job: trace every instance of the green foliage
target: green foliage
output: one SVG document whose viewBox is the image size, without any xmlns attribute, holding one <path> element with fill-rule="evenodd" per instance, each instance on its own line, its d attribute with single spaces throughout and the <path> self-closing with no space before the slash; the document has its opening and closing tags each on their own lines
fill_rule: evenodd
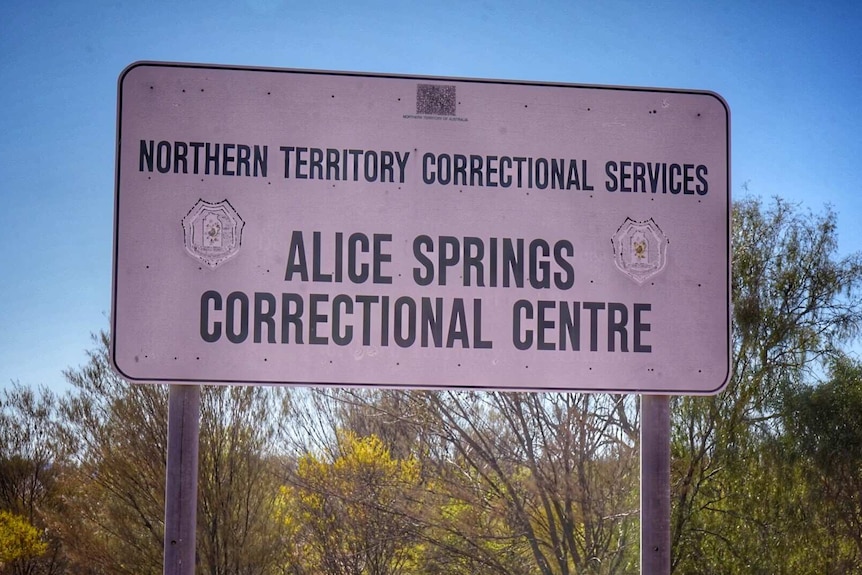
<svg viewBox="0 0 862 575">
<path fill-rule="evenodd" d="M 822 546 L 813 539 L 800 539 L 800 532 L 812 533 L 798 522 L 799 511 L 787 502 L 802 502 L 808 488 L 798 469 L 788 464 L 783 446 L 786 400 L 798 387 L 815 379 L 825 360 L 840 355 L 840 350 L 857 331 L 862 314 L 862 302 L 854 295 L 862 280 L 862 261 L 859 254 L 838 257 L 835 214 L 811 215 L 777 199 L 768 209 L 757 200 L 743 200 L 734 205 L 733 318 L 733 355 L 730 381 L 725 391 L 717 396 L 703 398 L 683 397 L 673 400 L 673 564 L 676 573 L 794 573 L 823 571 L 801 570 L 797 548 L 800 544 Z"/>
<path fill-rule="evenodd" d="M 104 574 L 155 575 L 161 573 L 163 557 L 168 397 L 169 388 L 161 385 L 132 385 L 113 373 L 108 356 L 109 342 L 106 334 L 101 334 L 86 366 L 66 374 L 76 391 L 64 400 L 61 411 L 63 436 L 70 458 L 67 479 L 69 512 L 62 527 L 66 548 L 75 569 L 95 569 Z M 209 572 L 254 575 L 276 574 L 282 562 L 280 538 L 271 510 L 277 494 L 276 463 L 273 456 L 280 405 L 275 394 L 260 388 L 218 388 L 202 389 L 198 489 L 198 555 L 201 567 Z"/>
<path fill-rule="evenodd" d="M 61 512 L 65 487 L 62 461 L 64 454 L 61 443 L 57 439 L 57 421 L 58 399 L 45 388 L 34 390 L 15 383 L 0 393 L 0 509 L 21 518 L 42 534 L 41 539 L 46 545 L 44 552 L 29 554 L 15 562 L 9 573 L 51 575 L 62 573 L 65 566 L 59 527 L 63 524 Z"/>
<path fill-rule="evenodd" d="M 63 420 L 61 431 L 69 457 L 68 481 L 72 488 L 68 500 L 77 513 L 69 516 L 63 528 L 71 561 L 81 569 L 96 567 L 104 573 L 136 575 L 161 574 L 167 433 L 167 388 L 154 385 L 131 385 L 116 374 L 110 366 L 108 335 L 103 333 L 95 337 L 96 347 L 89 352 L 89 362 L 79 369 L 67 371 L 66 377 L 76 390 L 62 402 L 60 413 Z"/>
<path fill-rule="evenodd" d="M 266 575 L 278 573 L 284 559 L 281 531 L 272 510 L 278 495 L 277 461 L 271 456 L 277 442 L 278 393 L 261 387 L 213 387 L 202 390 L 199 457 L 198 508 L 198 552 L 201 569 L 211 573 L 233 573 L 245 575 Z"/>
<path fill-rule="evenodd" d="M 842 356 L 831 364 L 829 381 L 814 387 L 802 387 L 787 400 L 788 407 L 785 418 L 787 453 L 794 457 L 793 464 L 802 476 L 806 489 L 801 498 L 800 505 L 811 511 L 806 523 L 815 526 L 831 541 L 845 542 L 845 545 L 835 545 L 830 554 L 825 560 L 820 572 L 858 572 L 862 570 L 862 440 L 862 363 Z"/>
</svg>

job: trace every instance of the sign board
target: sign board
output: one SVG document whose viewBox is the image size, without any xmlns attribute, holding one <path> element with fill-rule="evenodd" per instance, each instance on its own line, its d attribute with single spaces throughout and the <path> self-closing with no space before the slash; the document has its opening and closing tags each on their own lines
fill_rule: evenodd
<svg viewBox="0 0 862 575">
<path fill-rule="evenodd" d="M 730 350 L 730 276 L 729 111 L 723 99 L 710 92 L 140 62 L 127 67 L 119 81 L 112 341 L 112 359 L 120 375 L 137 382 L 328 385 L 699 394 L 716 393 L 728 381 Z"/>
</svg>

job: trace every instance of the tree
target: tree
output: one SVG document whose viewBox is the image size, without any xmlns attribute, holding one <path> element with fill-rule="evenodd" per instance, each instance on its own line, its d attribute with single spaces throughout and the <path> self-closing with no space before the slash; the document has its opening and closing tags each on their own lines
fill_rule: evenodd
<svg viewBox="0 0 862 575">
<path fill-rule="evenodd" d="M 82 368 L 66 371 L 66 377 L 75 389 L 62 402 L 63 435 L 71 462 L 67 480 L 72 488 L 69 498 L 70 510 L 64 536 L 73 565 L 83 573 L 87 569 L 104 574 L 157 575 L 162 573 L 167 429 L 167 387 L 159 385 L 131 385 L 116 374 L 110 366 L 108 335 L 104 332 L 94 337 L 95 348 L 88 352 L 88 361 Z"/>
<path fill-rule="evenodd" d="M 72 458 L 67 480 L 69 486 L 67 522 L 63 534 L 78 573 L 160 575 L 163 563 L 168 387 L 161 385 L 133 385 L 119 377 L 110 367 L 108 335 L 101 333 L 85 367 L 66 373 L 75 390 L 62 402 L 63 435 Z M 215 575 L 264 575 L 275 572 L 281 563 L 278 533 L 271 509 L 278 492 L 276 450 L 278 412 L 284 392 L 261 388 L 218 388 L 202 389 L 199 461 L 197 540 L 200 571 Z"/>
<path fill-rule="evenodd" d="M 723 393 L 708 398 L 680 397 L 673 401 L 672 476 L 673 485 L 672 562 L 675 573 L 724 573 L 791 572 L 786 562 L 790 556 L 780 542 L 790 540 L 773 504 L 782 496 L 786 468 L 774 465 L 774 439 L 783 433 L 781 416 L 785 398 L 804 382 L 814 380 L 824 361 L 839 354 L 841 346 L 856 333 L 862 314 L 862 300 L 854 296 L 862 278 L 862 255 L 837 256 L 836 214 L 828 210 L 823 215 L 812 215 L 777 199 L 766 209 L 759 200 L 737 201 L 733 213 L 733 356 L 729 384 Z"/>
<path fill-rule="evenodd" d="M 325 429 L 345 425 L 365 431 L 380 429 L 399 453 L 416 453 L 423 462 L 423 511 L 415 517 L 424 540 L 423 568 L 428 573 L 562 573 L 629 573 L 637 569 L 637 405 L 630 397 L 602 395 L 551 394 L 321 391 L 313 394 L 313 411 L 326 414 L 329 425 L 311 425 L 313 414 L 297 418 L 313 437 L 326 437 Z"/>
<path fill-rule="evenodd" d="M 820 385 L 802 387 L 788 399 L 783 422 L 787 431 L 785 457 L 789 456 L 800 471 L 799 478 L 807 488 L 799 496 L 800 507 L 808 511 L 804 519 L 808 529 L 814 528 L 822 537 L 822 545 L 829 547 L 830 554 L 820 557 L 821 563 L 815 567 L 821 573 L 845 573 L 862 571 L 862 436 L 862 363 L 846 357 L 840 357 L 831 363 L 828 381 Z"/>
<path fill-rule="evenodd" d="M 48 544 L 43 540 L 41 531 L 32 525 L 25 518 L 0 509 L 0 573 L 23 573 L 27 571 L 20 567 L 22 563 L 35 559 L 47 552 Z"/>
<path fill-rule="evenodd" d="M 444 393 L 425 395 L 430 410 L 432 431 L 444 439 L 449 453 L 438 455 L 435 475 L 444 479 L 446 496 L 483 510 L 492 505 L 505 527 L 505 540 L 498 528 L 490 533 L 471 529 L 463 524 L 449 526 L 470 541 L 468 557 L 493 567 L 496 572 L 553 574 L 598 573 L 604 574 L 633 572 L 636 567 L 637 496 L 637 460 L 630 417 L 631 405 L 621 396 L 576 394 Z M 505 543 L 505 552 L 488 555 L 487 551 Z M 493 542 L 483 538 L 493 536 Z"/>
<path fill-rule="evenodd" d="M 57 527 L 62 523 L 58 515 L 63 504 L 62 479 L 64 455 L 56 437 L 57 415 L 57 397 L 45 388 L 34 391 L 16 382 L 0 394 L 0 511 L 6 512 L 6 527 L 23 538 L 20 544 L 31 551 L 21 554 L 6 572 L 51 575 L 61 573 L 64 567 L 64 559 Z M 39 533 L 39 544 L 34 548 L 33 542 L 31 529 Z"/>
<path fill-rule="evenodd" d="M 620 575 L 637 572 L 638 404 L 632 397 L 610 395 L 264 389 L 239 387 L 202 389 L 198 533 L 199 571 L 215 575 L 443 575 Z M 727 390 L 712 398 L 678 397 L 672 401 L 672 560 L 675 573 L 777 573 L 799 575 L 862 571 L 862 426 L 862 365 L 841 354 L 862 320 L 862 255 L 838 256 L 834 213 L 813 215 L 778 200 L 768 206 L 747 199 L 734 205 L 733 358 Z M 63 399 L 15 385 L 0 395 L 0 537 L 19 537 L 28 552 L 15 551 L 15 575 L 58 575 L 69 571 L 88 575 L 155 574 L 161 572 L 168 389 L 158 385 L 131 385 L 110 370 L 108 336 L 100 334 L 85 366 L 66 373 L 74 389 Z"/>
<path fill-rule="evenodd" d="M 413 518 L 416 512 L 415 494 L 420 477 L 418 461 L 414 458 L 394 459 L 380 439 L 375 436 L 359 437 L 347 430 L 338 433 L 334 451 L 321 456 L 308 453 L 300 458 L 289 485 L 283 488 L 282 517 L 294 540 L 295 564 L 301 565 L 304 572 L 332 575 L 395 575 L 407 572 L 415 563 L 418 554 L 416 524 Z"/>
<path fill-rule="evenodd" d="M 284 562 L 282 535 L 273 510 L 279 495 L 278 467 L 276 453 L 277 429 L 275 422 L 280 419 L 278 397 L 284 393 L 271 388 L 253 387 L 214 387 L 204 389 L 201 407 L 202 414 L 200 437 L 198 545 L 201 571 L 214 575 L 266 575 L 276 572 Z"/>
</svg>

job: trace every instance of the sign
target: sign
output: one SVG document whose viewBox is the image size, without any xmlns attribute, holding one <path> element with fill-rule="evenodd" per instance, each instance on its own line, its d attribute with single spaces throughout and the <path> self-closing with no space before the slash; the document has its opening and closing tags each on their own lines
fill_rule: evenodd
<svg viewBox="0 0 862 575">
<path fill-rule="evenodd" d="M 718 392 L 728 380 L 730 355 L 730 273 L 729 110 L 720 96 L 707 92 L 140 62 L 130 65 L 119 78 L 119 94 L 111 357 L 120 375 L 137 382 L 327 385 L 522 390 L 571 390 L 668 394 L 705 394 Z"/>
</svg>

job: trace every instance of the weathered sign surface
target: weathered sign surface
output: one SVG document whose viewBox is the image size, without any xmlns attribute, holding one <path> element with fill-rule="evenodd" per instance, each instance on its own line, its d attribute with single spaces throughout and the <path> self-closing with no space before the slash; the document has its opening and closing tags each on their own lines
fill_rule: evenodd
<svg viewBox="0 0 862 575">
<path fill-rule="evenodd" d="M 729 277 L 729 112 L 722 98 L 706 92 L 136 62 L 121 74 L 119 89 L 112 356 L 119 374 L 139 382 L 248 383 L 714 394 L 727 382 L 730 350 Z"/>
</svg>

